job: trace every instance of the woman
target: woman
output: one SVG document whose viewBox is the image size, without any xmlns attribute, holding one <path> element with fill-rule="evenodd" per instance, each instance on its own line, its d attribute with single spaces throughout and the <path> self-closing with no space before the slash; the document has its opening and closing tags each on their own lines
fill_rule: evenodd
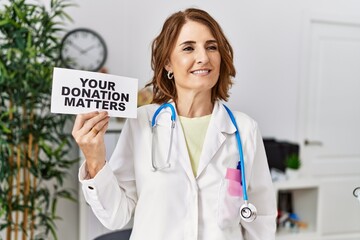
<svg viewBox="0 0 360 240">
<path fill-rule="evenodd" d="M 243 200 L 239 174 L 232 179 L 228 171 L 236 170 L 239 160 L 239 152 L 235 126 L 226 108 L 219 102 L 228 100 L 228 91 L 231 86 L 235 71 L 233 64 L 233 51 L 217 22 L 207 12 L 197 9 L 188 9 L 171 15 L 166 21 L 161 32 L 152 45 L 152 67 L 155 75 L 149 85 L 153 87 L 153 104 L 138 108 L 137 119 L 127 119 L 116 148 L 109 162 L 105 160 L 104 136 L 108 123 L 108 117 L 106 112 L 77 115 L 73 130 L 73 135 L 84 154 L 86 160 L 80 169 L 79 177 L 82 184 L 85 197 L 102 224 L 110 229 L 121 229 L 134 216 L 131 240 L 144 239 L 158 240 L 197 239 L 215 240 L 224 239 L 252 239 L 267 240 L 274 239 L 276 211 L 275 199 L 263 144 L 256 122 L 241 112 L 232 113 L 241 135 L 246 177 L 240 180 L 245 184 L 249 199 L 257 208 L 257 218 L 252 222 L 241 220 L 239 212 Z M 164 109 L 155 113 L 162 103 L 169 103 Z M 156 123 L 156 127 L 153 131 L 149 122 Z M 174 125 L 170 118 L 174 118 Z"/>
</svg>

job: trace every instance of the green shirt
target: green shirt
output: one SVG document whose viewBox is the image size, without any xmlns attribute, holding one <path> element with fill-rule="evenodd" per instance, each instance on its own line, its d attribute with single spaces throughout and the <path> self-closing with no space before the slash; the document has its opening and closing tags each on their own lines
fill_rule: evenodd
<svg viewBox="0 0 360 240">
<path fill-rule="evenodd" d="M 194 118 L 190 118 L 179 116 L 179 119 L 181 123 L 185 138 L 189 155 L 194 176 L 197 176 L 197 171 L 202 150 L 207 130 L 211 117 L 211 115 L 208 115 Z"/>
</svg>

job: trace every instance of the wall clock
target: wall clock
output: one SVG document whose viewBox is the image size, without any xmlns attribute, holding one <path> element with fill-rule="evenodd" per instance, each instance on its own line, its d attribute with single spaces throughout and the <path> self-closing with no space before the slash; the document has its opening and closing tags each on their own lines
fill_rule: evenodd
<svg viewBox="0 0 360 240">
<path fill-rule="evenodd" d="M 68 32 L 63 38 L 61 44 L 61 49 L 60 56 L 62 61 L 67 68 L 90 71 L 97 71 L 103 67 L 107 57 L 107 48 L 105 42 L 101 36 L 93 30 L 85 28 L 78 28 Z"/>
</svg>

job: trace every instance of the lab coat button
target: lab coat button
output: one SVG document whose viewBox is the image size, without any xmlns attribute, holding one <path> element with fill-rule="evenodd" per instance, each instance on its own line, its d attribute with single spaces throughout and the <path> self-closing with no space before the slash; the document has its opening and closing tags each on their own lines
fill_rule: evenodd
<svg viewBox="0 0 360 240">
<path fill-rule="evenodd" d="M 91 190 L 94 190 L 94 187 L 90 186 L 87 187 Z"/>
</svg>

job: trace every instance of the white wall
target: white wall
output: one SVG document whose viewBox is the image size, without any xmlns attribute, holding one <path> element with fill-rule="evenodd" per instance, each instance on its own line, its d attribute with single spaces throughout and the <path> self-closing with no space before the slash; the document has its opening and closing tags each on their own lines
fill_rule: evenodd
<svg viewBox="0 0 360 240">
<path fill-rule="evenodd" d="M 215 0 L 198 1 L 190 0 L 121 0 L 77 0 L 78 6 L 68 10 L 74 20 L 73 24 L 68 25 L 69 30 L 78 27 L 85 27 L 93 29 L 103 36 L 107 44 L 109 51 L 106 66 L 111 74 L 115 74 L 138 78 L 141 88 L 151 78 L 150 57 L 150 45 L 152 40 L 159 32 L 164 21 L 172 12 L 193 6 L 205 9 L 218 20 L 234 48 L 237 73 L 229 104 L 232 109 L 244 111 L 254 118 L 259 122 L 264 137 L 275 137 L 282 140 L 298 141 L 298 87 L 300 79 L 301 59 L 303 39 L 302 34 L 305 15 L 311 12 L 316 12 L 340 15 L 359 15 L 360 2 L 356 0 L 261 0 L 225 0 L 221 1 Z M 73 222 L 63 225 L 63 232 L 72 232 L 73 236 L 77 236 L 78 226 Z M 65 208 L 64 213 L 71 211 Z"/>
</svg>

